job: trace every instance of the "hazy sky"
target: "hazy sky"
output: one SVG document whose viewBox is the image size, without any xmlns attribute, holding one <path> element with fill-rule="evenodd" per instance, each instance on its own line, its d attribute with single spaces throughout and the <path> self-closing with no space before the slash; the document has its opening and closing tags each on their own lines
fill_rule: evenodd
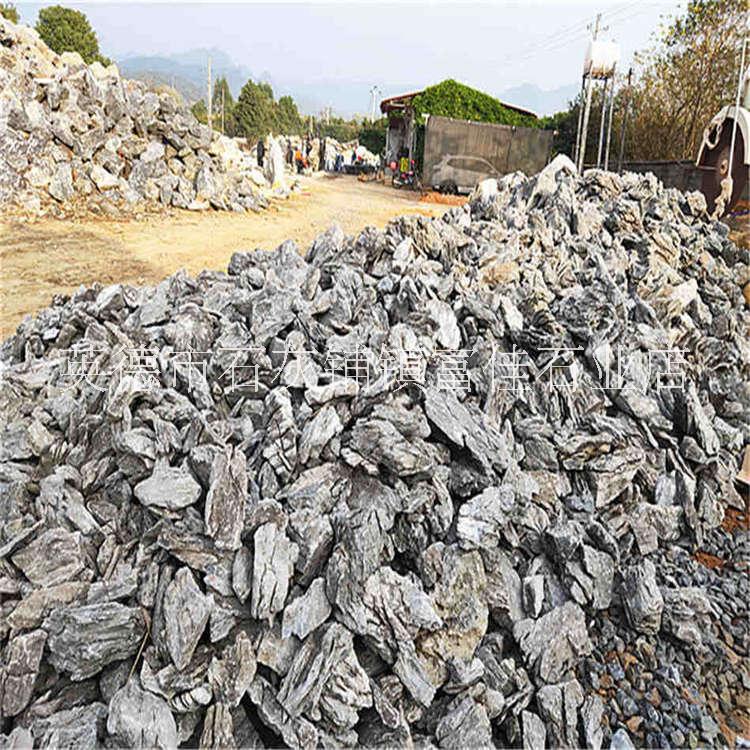
<svg viewBox="0 0 750 750">
<path fill-rule="evenodd" d="M 493 93 L 528 82 L 547 90 L 578 82 L 587 36 L 586 26 L 600 10 L 606 36 L 620 42 L 624 67 L 635 51 L 647 45 L 662 16 L 673 14 L 686 4 L 675 0 L 534 0 L 526 2 L 380 3 L 365 2 L 323 3 L 64 3 L 85 11 L 98 34 L 103 52 L 116 59 L 136 54 L 170 54 L 198 48 L 220 48 L 259 77 L 264 72 L 282 88 L 308 81 L 310 85 L 363 84 L 362 111 L 367 109 L 367 88 L 376 83 L 385 94 L 398 92 L 401 85 L 420 87 L 451 77 Z M 23 21 L 34 23 L 39 4 L 18 3 Z"/>
</svg>

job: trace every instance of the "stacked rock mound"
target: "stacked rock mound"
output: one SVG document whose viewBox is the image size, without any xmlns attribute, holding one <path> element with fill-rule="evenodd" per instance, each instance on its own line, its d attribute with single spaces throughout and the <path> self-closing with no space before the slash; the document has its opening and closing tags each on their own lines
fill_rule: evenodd
<svg viewBox="0 0 750 750">
<path fill-rule="evenodd" d="M 39 38 L 35 31 L 0 18 L 0 206 L 13 204 L 29 210 L 43 210 L 49 205 L 80 203 L 87 207 L 128 207 L 146 203 L 198 210 L 210 208 L 240 211 L 265 207 L 267 201 L 262 192 L 268 183 L 253 154 L 242 151 L 234 140 L 218 135 L 197 121 L 175 92 L 155 93 L 139 82 L 120 78 L 116 66 L 85 65 L 76 53 L 55 54 Z"/>
<path fill-rule="evenodd" d="M 749 260 L 706 215 L 703 197 L 664 189 L 653 177 L 589 172 L 580 178 L 563 157 L 532 179 L 518 175 L 483 184 L 468 206 L 453 208 L 439 221 L 408 216 L 348 239 L 335 227 L 317 238 L 302 258 L 293 244 L 233 256 L 227 273 L 176 274 L 154 288 L 88 288 L 26 320 L 3 346 L 0 535 L 1 742 L 67 747 L 367 747 L 720 746 L 729 741 L 748 699 L 747 532 L 723 530 L 722 518 L 742 501 L 733 483 L 741 450 L 750 436 L 748 313 L 733 278 Z M 618 369 L 607 354 L 621 351 L 632 365 Z M 722 559 L 710 568 L 697 563 L 696 554 Z"/>
</svg>

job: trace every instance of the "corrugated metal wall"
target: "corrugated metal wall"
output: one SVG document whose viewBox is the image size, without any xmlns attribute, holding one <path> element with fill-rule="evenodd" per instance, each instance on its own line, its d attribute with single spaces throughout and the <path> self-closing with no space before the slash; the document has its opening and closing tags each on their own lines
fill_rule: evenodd
<svg viewBox="0 0 750 750">
<path fill-rule="evenodd" d="M 473 122 L 431 115 L 426 126 L 424 157 L 423 181 L 424 185 L 439 186 L 450 181 L 461 188 L 470 188 L 486 177 L 501 175 L 516 171 L 534 174 L 544 167 L 548 159 L 552 143 L 552 132 L 539 129 Z"/>
</svg>

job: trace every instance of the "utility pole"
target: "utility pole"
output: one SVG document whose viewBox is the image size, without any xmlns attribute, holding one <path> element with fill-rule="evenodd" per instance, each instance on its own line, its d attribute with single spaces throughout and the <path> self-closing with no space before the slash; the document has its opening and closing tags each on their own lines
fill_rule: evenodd
<svg viewBox="0 0 750 750">
<path fill-rule="evenodd" d="M 225 133 L 225 86 L 222 86 L 221 93 L 221 132 L 223 136 Z"/>
<path fill-rule="evenodd" d="M 618 172 L 622 172 L 627 122 L 628 114 L 629 116 L 630 103 L 632 92 L 631 86 L 632 84 L 632 75 L 633 71 L 631 66 L 628 72 L 627 83 L 627 96 L 624 107 L 623 118 L 621 126 L 621 132 L 619 152 L 618 163 Z"/>
<path fill-rule="evenodd" d="M 373 122 L 375 121 L 376 106 L 377 98 L 377 94 L 379 93 L 379 89 L 377 85 L 373 85 L 370 90 L 371 100 L 370 117 L 370 121 Z"/>
<path fill-rule="evenodd" d="M 616 67 L 613 71 L 610 94 L 609 113 L 607 131 L 605 152 L 604 161 L 604 170 L 608 172 L 609 166 L 609 162 L 613 117 L 613 113 L 615 101 L 615 83 Z"/>
<path fill-rule="evenodd" d="M 592 80 L 591 76 L 587 74 L 586 89 L 586 100 L 581 135 L 581 146 L 578 152 L 578 160 L 577 167 L 579 173 L 582 172 L 585 159 L 588 126 L 589 122 L 592 90 Z M 601 13 L 597 13 L 593 33 L 593 41 L 597 39 L 600 27 Z"/>
<path fill-rule="evenodd" d="M 212 87 L 211 64 L 211 56 L 208 57 L 207 74 L 207 119 L 208 127 L 212 129 Z"/>
</svg>

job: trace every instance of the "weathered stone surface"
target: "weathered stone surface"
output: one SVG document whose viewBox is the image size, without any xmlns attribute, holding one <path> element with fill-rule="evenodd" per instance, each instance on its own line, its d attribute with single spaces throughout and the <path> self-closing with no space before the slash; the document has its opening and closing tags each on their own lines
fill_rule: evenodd
<svg viewBox="0 0 750 750">
<path fill-rule="evenodd" d="M 35 682 L 38 674 L 43 651 L 47 638 L 47 633 L 43 630 L 38 629 L 15 637 L 9 642 L 2 655 L 2 667 L 0 671 L 0 713 L 5 717 L 11 717 L 21 712 L 28 704 L 32 696 Z"/>
<path fill-rule="evenodd" d="M 42 626 L 48 634 L 47 646 L 50 652 L 50 662 L 60 671 L 68 672 L 72 680 L 79 681 L 96 674 L 108 664 L 128 657 L 137 652 L 145 633 L 146 627 L 142 611 L 138 608 L 125 606 L 114 601 L 100 604 L 73 606 L 54 610 L 44 621 Z"/>
<path fill-rule="evenodd" d="M 372 700 L 368 677 L 358 661 L 353 648 L 353 636 L 340 625 L 333 623 L 318 631 L 307 639 L 298 652 L 280 687 L 278 700 L 292 718 L 303 715 L 314 721 L 322 720 L 340 729 L 351 729 L 358 721 L 360 709 L 372 706 Z"/>
<path fill-rule="evenodd" d="M 201 488 L 186 468 L 158 466 L 154 471 L 152 475 L 135 486 L 134 491 L 136 497 L 144 506 L 163 508 L 170 510 L 179 510 L 195 503 L 201 495 Z"/>
<path fill-rule="evenodd" d="M 647 560 L 639 565 L 633 566 L 624 571 L 623 578 L 623 591 L 622 600 L 630 622 L 635 629 L 645 633 L 656 633 L 660 629 L 664 601 L 655 577 L 655 568 L 652 562 Z"/>
<path fill-rule="evenodd" d="M 107 721 L 107 731 L 121 746 L 141 749 L 154 748 L 165 750 L 177 747 L 177 729 L 174 718 L 167 703 L 161 698 L 141 688 L 136 678 L 131 678 L 124 686 L 115 693 L 109 705 Z"/>
<path fill-rule="evenodd" d="M 12 557 L 13 563 L 20 568 L 28 579 L 37 586 L 55 586 L 77 577 L 84 569 L 84 560 L 81 545 L 81 536 L 78 532 L 71 533 L 61 528 L 53 528 L 46 531 Z"/>
<path fill-rule="evenodd" d="M 569 602 L 556 608 L 536 621 L 526 619 L 515 624 L 513 633 L 523 653 L 527 665 L 545 682 L 558 682 L 571 669 L 575 667 L 579 659 L 591 652 L 592 647 L 586 627 L 583 610 L 576 604 Z"/>
<path fill-rule="evenodd" d="M 164 615 L 166 630 L 166 642 L 174 665 L 180 670 L 187 667 L 206 626 L 211 610 L 211 597 L 203 594 L 197 585 L 190 569 L 183 567 L 176 572 L 174 578 L 167 586 L 164 595 Z"/>
<path fill-rule="evenodd" d="M 83 750 L 96 750 L 101 747 L 102 741 L 106 735 L 107 707 L 103 704 L 95 702 L 86 705 L 56 712 L 46 717 L 34 720 L 31 725 L 31 730 L 36 746 L 43 748 L 79 748 Z"/>
<path fill-rule="evenodd" d="M 252 588 L 250 609 L 253 617 L 257 619 L 265 619 L 282 610 L 285 604 L 298 551 L 297 545 L 289 541 L 285 533 L 273 523 L 267 523 L 258 528 L 254 536 L 254 550 Z"/>
<path fill-rule="evenodd" d="M 211 470 L 210 484 L 205 507 L 205 523 L 208 534 L 213 537 L 217 548 L 235 550 L 240 549 L 247 497 L 247 482 L 246 461 L 244 453 L 238 449 L 226 449 L 215 456 Z"/>
<path fill-rule="evenodd" d="M 232 708 L 238 706 L 242 698 L 251 684 L 256 672 L 256 655 L 251 642 L 246 633 L 240 631 L 237 635 L 233 644 L 224 649 L 220 659 L 214 658 L 209 669 L 209 681 L 212 686 L 214 695 L 222 704 Z"/>
<path fill-rule="evenodd" d="M 290 602 L 284 610 L 282 625 L 282 636 L 285 638 L 292 634 L 304 640 L 316 628 L 328 619 L 331 613 L 331 607 L 325 592 L 325 582 L 321 577 L 311 583 L 306 592 Z"/>
</svg>

